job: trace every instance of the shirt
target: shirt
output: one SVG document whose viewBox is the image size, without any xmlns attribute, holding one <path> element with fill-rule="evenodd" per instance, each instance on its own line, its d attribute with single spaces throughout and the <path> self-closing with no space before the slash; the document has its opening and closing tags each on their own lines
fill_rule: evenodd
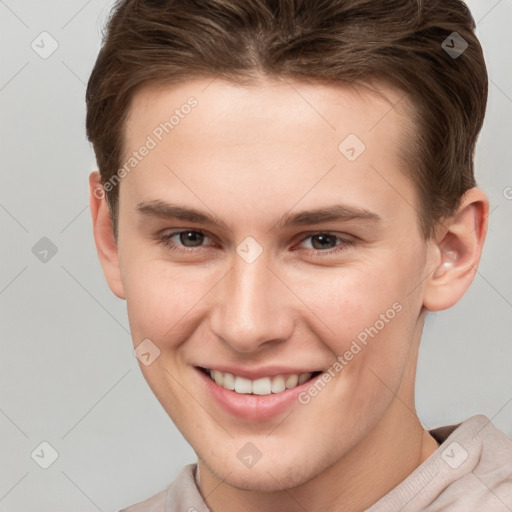
<svg viewBox="0 0 512 512">
<path fill-rule="evenodd" d="M 366 512 L 443 512 L 512 512 L 512 441 L 495 427 L 488 418 L 482 415 L 476 415 L 457 425 L 441 427 L 428 431 L 440 445 L 437 450 L 404 480 L 369 508 Z M 196 480 L 197 464 L 189 464 L 183 468 L 172 484 L 165 490 L 142 502 L 124 509 L 119 512 L 210 512 L 200 493 Z"/>
</svg>

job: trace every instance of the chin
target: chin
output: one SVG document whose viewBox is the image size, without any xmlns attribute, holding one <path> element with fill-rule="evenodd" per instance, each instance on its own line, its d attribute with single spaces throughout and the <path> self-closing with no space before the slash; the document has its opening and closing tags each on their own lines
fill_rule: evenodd
<svg viewBox="0 0 512 512">
<path fill-rule="evenodd" d="M 249 469 L 241 468 L 234 470 L 231 462 L 222 467 L 208 465 L 211 471 L 221 480 L 225 483 L 239 490 L 261 492 L 275 492 L 290 489 L 301 485 L 315 477 L 317 473 L 310 467 L 298 467 L 298 462 L 291 466 L 285 462 L 281 465 L 277 465 L 270 460 L 265 465 L 261 459 L 256 465 Z"/>
</svg>

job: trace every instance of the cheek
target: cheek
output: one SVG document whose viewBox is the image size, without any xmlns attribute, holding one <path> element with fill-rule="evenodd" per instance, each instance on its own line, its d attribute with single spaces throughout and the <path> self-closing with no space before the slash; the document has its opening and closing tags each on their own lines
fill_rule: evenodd
<svg viewBox="0 0 512 512">
<path fill-rule="evenodd" d="M 411 293 L 415 286 L 414 281 L 421 272 L 417 263 L 420 259 L 409 258 L 409 265 L 404 261 L 392 266 L 393 270 L 389 270 L 392 262 L 397 260 L 390 254 L 381 254 L 375 261 L 356 267 L 341 267 L 337 269 L 326 269 L 300 278 L 296 274 L 297 294 L 311 311 L 303 316 L 303 320 L 307 321 L 310 329 L 327 345 L 335 357 L 342 356 L 348 363 L 347 368 L 353 371 L 371 359 L 371 365 L 401 366 L 408 352 L 421 306 L 420 293 Z"/>
<path fill-rule="evenodd" d="M 310 273 L 309 276 L 301 275 L 290 281 L 297 283 L 297 294 L 316 316 L 318 321 L 322 321 L 337 334 L 348 332 L 352 333 L 356 330 L 372 325 L 396 303 L 410 302 L 408 295 L 412 288 L 410 275 L 403 272 L 390 272 L 384 263 L 373 265 L 362 265 L 357 268 L 349 268 L 327 269 L 321 272 Z M 393 309 L 389 316 L 393 316 Z"/>
<path fill-rule="evenodd" d="M 155 260 L 143 262 L 138 259 L 133 265 L 123 276 L 129 320 L 134 344 L 139 339 L 147 338 L 157 340 L 161 343 L 165 340 L 166 345 L 171 346 L 180 342 L 184 330 L 191 320 L 201 314 L 208 291 L 212 287 L 211 280 L 211 270 L 208 274 L 200 269 L 178 269 L 167 261 Z"/>
</svg>

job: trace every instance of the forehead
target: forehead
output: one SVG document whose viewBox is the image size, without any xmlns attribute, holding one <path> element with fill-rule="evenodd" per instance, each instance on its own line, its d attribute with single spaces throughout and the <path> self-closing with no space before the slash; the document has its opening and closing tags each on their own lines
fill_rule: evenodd
<svg viewBox="0 0 512 512">
<path fill-rule="evenodd" d="M 193 98 L 198 102 L 192 113 L 194 118 L 201 117 L 204 132 L 213 127 L 218 135 L 214 139 L 220 139 L 227 145 L 238 142 L 245 136 L 246 142 L 263 140 L 286 125 L 294 130 L 289 134 L 297 136 L 299 126 L 304 134 L 340 137 L 345 132 L 352 133 L 357 132 L 361 138 L 370 139 L 373 131 L 386 118 L 384 130 L 392 137 L 399 136 L 400 127 L 411 124 L 408 115 L 410 108 L 406 96 L 402 91 L 378 81 L 359 85 L 345 83 L 333 84 L 261 77 L 249 85 L 242 85 L 215 79 L 197 79 L 173 85 L 145 85 L 134 95 L 125 126 L 125 139 L 128 149 L 136 137 L 154 131 L 155 121 L 162 122 L 168 121 L 175 112 L 181 121 L 191 110 L 185 107 L 189 98 Z M 179 137 L 179 131 L 185 138 L 189 122 L 183 124 L 173 135 Z M 287 132 L 280 133 L 279 142 L 285 142 Z M 195 123 L 191 128 L 196 134 L 198 127 Z M 238 131 L 240 127 L 244 128 L 243 132 Z M 182 109 L 187 112 L 176 112 Z M 394 129 L 389 133 L 391 125 Z"/>
<path fill-rule="evenodd" d="M 151 139 L 152 148 L 126 179 L 126 193 L 133 197 L 172 194 L 172 190 L 180 190 L 195 202 L 200 193 L 234 195 L 249 208 L 258 206 L 260 212 L 274 207 L 277 192 L 286 204 L 301 199 L 304 207 L 321 192 L 326 201 L 338 201 L 341 189 L 362 205 L 369 194 L 378 195 L 382 208 L 397 200 L 397 193 L 411 196 L 410 185 L 404 178 L 407 171 L 401 152 L 412 129 L 407 99 L 401 91 L 381 83 L 364 86 L 332 85 L 284 80 L 263 79 L 250 85 L 242 85 L 211 79 L 198 79 L 175 85 L 144 87 L 134 97 L 125 128 L 125 159 Z M 218 209 L 228 209 L 217 204 Z"/>
</svg>

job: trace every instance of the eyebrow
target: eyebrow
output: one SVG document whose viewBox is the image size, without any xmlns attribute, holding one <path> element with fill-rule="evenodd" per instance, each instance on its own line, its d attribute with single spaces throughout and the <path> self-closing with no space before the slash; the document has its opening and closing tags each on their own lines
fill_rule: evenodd
<svg viewBox="0 0 512 512">
<path fill-rule="evenodd" d="M 376 213 L 366 209 L 342 205 L 333 205 L 326 207 L 289 214 L 284 215 L 275 225 L 273 229 L 276 227 L 283 229 L 292 227 L 317 224 L 335 221 L 368 221 L 377 222 L 382 220 L 380 216 Z"/>
<path fill-rule="evenodd" d="M 363 208 L 341 205 L 332 205 L 325 207 L 286 214 L 274 224 L 271 230 L 280 229 L 288 229 L 293 227 L 317 224 L 336 221 L 363 221 L 378 222 L 383 219 L 376 213 Z M 196 209 L 169 203 L 159 200 L 155 200 L 138 203 L 136 209 L 142 216 L 166 219 L 176 219 L 188 222 L 212 225 L 231 231 L 225 222 L 215 214 L 201 211 Z"/>
<path fill-rule="evenodd" d="M 159 200 L 155 200 L 147 202 L 142 202 L 137 204 L 136 210 L 144 216 L 166 219 L 176 219 L 194 223 L 207 224 L 220 227 L 228 231 L 231 231 L 225 222 L 213 213 L 208 213 L 195 209 L 172 204 Z"/>
</svg>

